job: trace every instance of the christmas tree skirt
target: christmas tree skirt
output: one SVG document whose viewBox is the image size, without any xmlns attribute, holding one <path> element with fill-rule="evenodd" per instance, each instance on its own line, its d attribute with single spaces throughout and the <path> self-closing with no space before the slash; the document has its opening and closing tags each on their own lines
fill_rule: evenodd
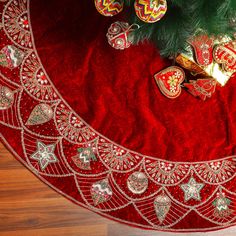
<svg viewBox="0 0 236 236">
<path fill-rule="evenodd" d="M 218 88 L 212 97 L 206 101 L 199 100 L 185 92 L 175 100 L 168 99 L 161 94 L 152 76 L 169 65 L 168 61 L 162 59 L 153 45 L 146 43 L 123 50 L 116 50 L 108 44 L 106 34 L 109 27 L 118 17 L 106 18 L 97 13 L 93 1 L 63 0 L 0 0 L 0 8 L 2 19 L 0 26 L 0 131 L 1 139 L 18 160 L 33 172 L 37 177 L 59 193 L 77 204 L 108 218 L 140 228 L 177 232 L 206 231 L 222 229 L 236 224 L 236 108 L 235 79 L 231 78 L 225 87 Z"/>
</svg>

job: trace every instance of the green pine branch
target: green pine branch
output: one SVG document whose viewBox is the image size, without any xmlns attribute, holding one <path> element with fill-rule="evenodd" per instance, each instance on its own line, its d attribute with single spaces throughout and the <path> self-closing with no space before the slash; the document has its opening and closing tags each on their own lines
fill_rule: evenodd
<svg viewBox="0 0 236 236">
<path fill-rule="evenodd" d="M 146 40 L 150 40 L 154 42 L 160 50 L 161 55 L 168 57 L 184 51 L 187 45 L 187 40 L 195 34 L 200 29 L 202 30 L 210 36 L 215 36 L 224 35 L 231 36 L 236 30 L 236 25 L 232 19 L 236 19 L 236 0 L 190 0 L 186 1 L 182 0 L 167 0 L 168 8 L 166 15 L 159 21 L 155 23 L 144 23 L 136 16 L 133 5 L 136 0 L 125 0 L 125 4 L 130 7 L 130 14 L 129 19 L 130 23 L 138 23 L 141 27 L 137 30 L 134 33 L 135 42 L 138 43 Z"/>
</svg>

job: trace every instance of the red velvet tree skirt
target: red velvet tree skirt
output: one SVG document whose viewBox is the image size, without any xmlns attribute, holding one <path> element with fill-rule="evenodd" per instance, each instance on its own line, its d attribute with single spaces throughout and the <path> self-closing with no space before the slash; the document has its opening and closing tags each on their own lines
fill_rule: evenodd
<svg viewBox="0 0 236 236">
<path fill-rule="evenodd" d="M 111 48 L 106 41 L 106 32 L 109 25 L 119 18 L 105 18 L 97 13 L 92 1 L 64 0 L 0 0 L 0 9 L 2 16 L 0 35 L 0 118 L 1 138 L 12 153 L 41 180 L 73 202 L 109 218 L 141 228 L 169 231 L 204 231 L 221 229 L 235 224 L 236 220 L 236 158 L 235 154 L 236 140 L 236 96 L 235 91 L 236 81 L 233 77 L 225 87 L 218 89 L 212 98 L 205 102 L 196 99 L 185 92 L 177 99 L 173 101 L 163 97 L 156 86 L 153 75 L 167 66 L 168 62 L 162 60 L 154 46 L 147 44 L 133 46 L 126 50 L 120 51 Z"/>
</svg>

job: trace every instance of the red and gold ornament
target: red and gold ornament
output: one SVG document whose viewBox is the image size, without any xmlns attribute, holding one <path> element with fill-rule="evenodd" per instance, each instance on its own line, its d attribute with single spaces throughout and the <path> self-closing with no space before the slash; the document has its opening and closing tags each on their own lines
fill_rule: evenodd
<svg viewBox="0 0 236 236">
<path fill-rule="evenodd" d="M 236 41 L 231 41 L 229 42 L 220 44 L 215 47 L 213 54 L 214 59 L 217 63 L 222 64 L 223 69 L 227 72 L 236 72 Z"/>
<path fill-rule="evenodd" d="M 213 48 L 214 42 L 213 38 L 208 37 L 206 34 L 201 34 L 203 35 L 199 35 L 192 38 L 189 42 L 192 46 L 194 50 L 195 54 L 195 58 L 197 63 L 202 66 L 206 66 L 210 65 L 213 61 Z"/>
<path fill-rule="evenodd" d="M 205 64 L 202 56 L 198 57 L 196 54 L 203 55 L 203 52 L 201 52 L 201 47 L 195 49 L 195 51 L 199 51 L 199 53 L 195 52 L 195 58 L 194 53 L 191 47 L 187 47 L 185 52 L 180 54 L 175 58 L 175 62 L 177 62 L 180 66 L 188 71 L 190 75 L 194 77 L 194 79 L 206 79 L 210 78 L 214 79 L 223 87 L 231 77 L 234 71 L 234 64 L 236 60 L 236 53 L 232 50 L 228 54 L 221 52 L 225 49 L 221 46 L 233 43 L 228 41 L 230 39 L 221 39 L 228 43 L 219 43 L 220 38 L 213 42 L 214 45 L 218 43 L 218 45 L 214 47 L 213 53 L 212 48 L 207 52 L 206 52 L 204 57 L 207 58 L 206 62 Z M 195 46 L 200 46 L 201 42 L 198 43 L 200 44 L 194 43 Z M 210 64 L 207 63 L 208 59 L 209 59 Z M 209 52 L 210 53 L 212 53 L 208 58 Z M 220 61 L 222 65 L 218 64 Z M 199 64 L 203 61 L 202 65 Z"/>
<path fill-rule="evenodd" d="M 122 50 L 127 48 L 130 47 L 133 42 L 132 34 L 131 34 L 135 29 L 139 27 L 139 26 L 135 24 L 130 26 L 127 22 L 122 22 L 118 21 L 111 24 L 111 26 L 109 28 L 106 37 L 107 35 L 108 42 L 113 48 Z"/>
<path fill-rule="evenodd" d="M 154 77 L 159 88 L 162 93 L 167 97 L 171 99 L 175 99 L 176 98 L 180 95 L 182 90 L 181 88 L 181 84 L 184 80 L 185 78 L 185 74 L 183 70 L 179 67 L 175 66 L 172 66 L 165 69 L 154 75 Z"/>
<path fill-rule="evenodd" d="M 206 98 L 210 98 L 215 91 L 217 82 L 212 78 L 204 78 L 206 79 L 190 80 L 189 83 L 184 83 L 184 85 L 188 90 L 189 93 L 196 97 L 198 97 L 205 102 Z"/>
<path fill-rule="evenodd" d="M 98 12 L 103 15 L 106 16 L 114 16 L 121 12 L 123 10 L 124 4 L 124 0 L 95 0 L 95 6 Z"/>
<path fill-rule="evenodd" d="M 136 13 L 139 19 L 147 23 L 154 23 L 162 19 L 162 18 L 165 14 L 167 10 L 167 1 L 165 0 L 136 0 L 134 6 Z"/>
</svg>

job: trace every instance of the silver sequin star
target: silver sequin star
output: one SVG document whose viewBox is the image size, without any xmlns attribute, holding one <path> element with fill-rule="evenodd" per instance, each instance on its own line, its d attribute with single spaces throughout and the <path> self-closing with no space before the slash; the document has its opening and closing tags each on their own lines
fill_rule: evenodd
<svg viewBox="0 0 236 236">
<path fill-rule="evenodd" d="M 43 143 L 39 141 L 37 143 L 37 151 L 33 154 L 30 157 L 30 158 L 38 161 L 40 166 L 41 170 L 45 170 L 45 169 L 50 163 L 54 163 L 58 161 L 54 153 L 55 148 L 55 144 L 46 145 Z"/>
<path fill-rule="evenodd" d="M 201 200 L 200 191 L 204 186 L 204 184 L 197 183 L 195 179 L 192 176 L 187 184 L 183 184 L 179 187 L 184 191 L 184 197 L 185 201 L 187 201 L 191 199 L 194 199 L 199 201 Z"/>
</svg>

